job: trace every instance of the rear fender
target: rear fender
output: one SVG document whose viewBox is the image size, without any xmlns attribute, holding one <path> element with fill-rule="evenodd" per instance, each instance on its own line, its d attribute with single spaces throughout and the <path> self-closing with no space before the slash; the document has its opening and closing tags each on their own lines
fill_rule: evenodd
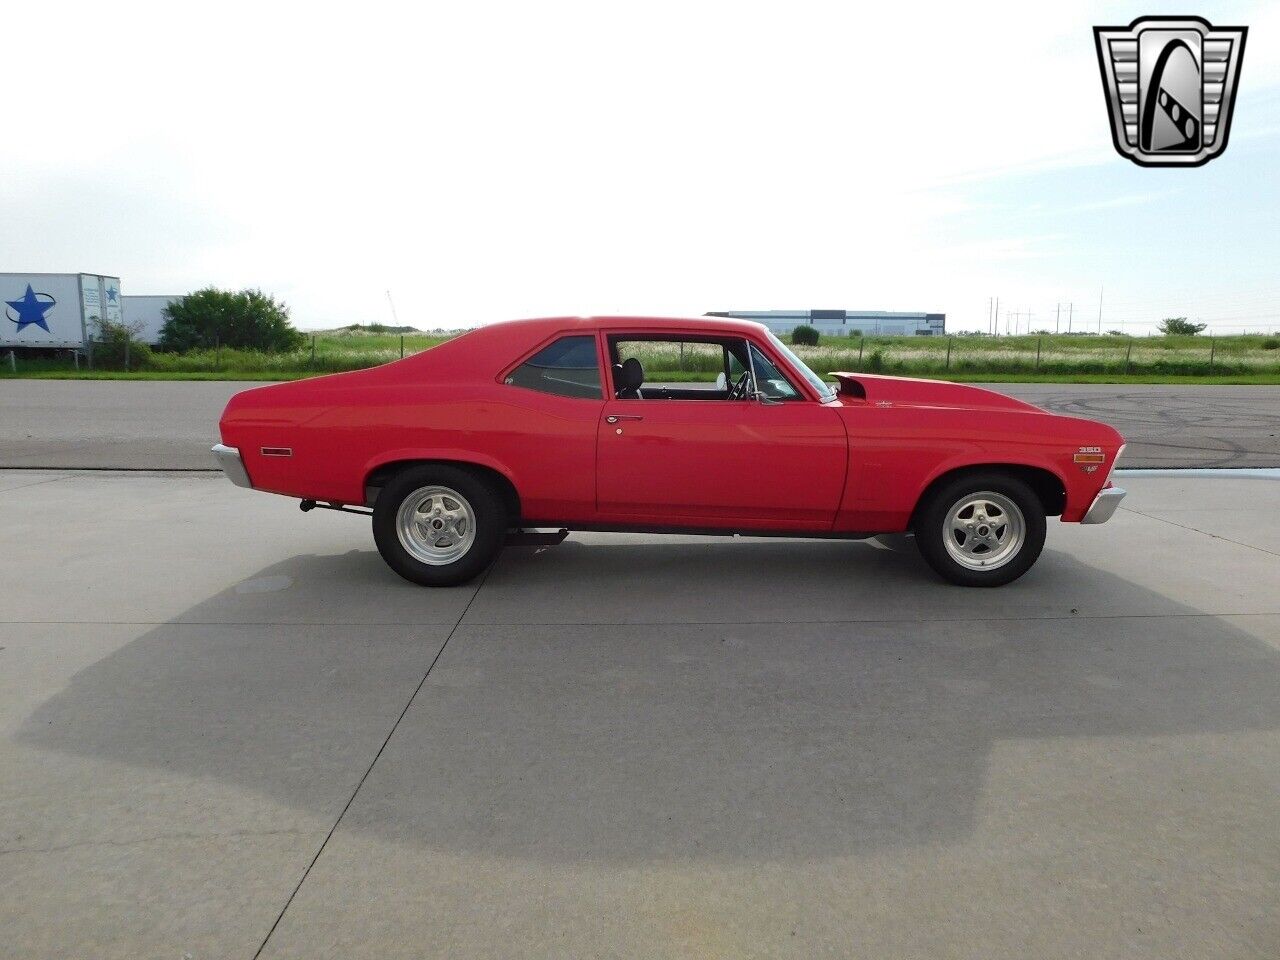
<svg viewBox="0 0 1280 960">
<path fill-rule="evenodd" d="M 436 462 L 444 461 L 462 464 L 471 464 L 489 469 L 505 478 L 514 490 L 520 490 L 515 475 L 505 464 L 490 456 L 473 451 L 454 448 L 434 448 L 405 448 L 383 451 L 366 462 L 361 472 L 358 499 L 350 502 L 367 502 L 367 490 L 370 478 L 380 469 L 399 462 L 430 461 Z"/>
</svg>

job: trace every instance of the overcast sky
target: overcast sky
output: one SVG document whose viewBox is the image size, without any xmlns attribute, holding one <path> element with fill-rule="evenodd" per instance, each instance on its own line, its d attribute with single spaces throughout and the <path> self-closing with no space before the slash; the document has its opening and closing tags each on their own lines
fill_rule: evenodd
<svg viewBox="0 0 1280 960">
<path fill-rule="evenodd" d="M 989 296 L 1052 329 L 1056 303 L 1074 302 L 1074 320 L 1096 326 L 1101 287 L 1104 327 L 1143 332 L 1162 315 L 1193 315 L 1224 331 L 1280 329 L 1280 6 L 1200 3 L 1193 11 L 1219 24 L 1251 27 L 1229 149 L 1201 169 L 1139 169 L 1112 149 L 1091 27 L 1187 10 L 1127 4 L 930 4 L 696 3 L 284 4 L 256 3 L 23 3 L 5 8 L 3 39 L 5 137 L 0 184 L 0 271 L 99 272 L 120 275 L 125 293 L 180 293 L 204 285 L 260 287 L 285 299 L 302 328 L 390 320 L 389 289 L 401 322 L 424 328 L 467 326 L 515 317 L 573 313 L 698 314 L 708 310 L 824 307 L 947 312 L 951 329 L 986 327 Z"/>
</svg>

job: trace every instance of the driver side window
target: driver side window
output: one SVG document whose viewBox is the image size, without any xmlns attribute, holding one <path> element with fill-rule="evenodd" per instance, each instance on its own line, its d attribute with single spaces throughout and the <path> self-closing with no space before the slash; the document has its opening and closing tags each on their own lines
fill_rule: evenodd
<svg viewBox="0 0 1280 960">
<path fill-rule="evenodd" d="M 726 382 L 729 351 L 726 341 L 714 338 L 696 339 L 676 335 L 666 336 L 621 335 L 608 338 L 613 397 L 624 400 L 663 399 L 698 400 L 725 399 L 729 393 Z M 740 340 L 736 349 L 743 350 Z"/>
<path fill-rule="evenodd" d="M 608 338 L 613 397 L 622 400 L 666 399 L 691 400 L 735 400 L 754 399 L 756 392 L 771 400 L 800 400 L 800 393 L 759 348 L 740 337 L 708 337 L 699 339 L 674 335 L 639 336 L 615 335 Z M 753 384 L 751 374 L 754 368 L 755 380 Z"/>
</svg>

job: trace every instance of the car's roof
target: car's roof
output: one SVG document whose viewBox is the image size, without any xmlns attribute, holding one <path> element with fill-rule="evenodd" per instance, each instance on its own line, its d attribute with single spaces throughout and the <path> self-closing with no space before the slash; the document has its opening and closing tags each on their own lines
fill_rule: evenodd
<svg viewBox="0 0 1280 960">
<path fill-rule="evenodd" d="M 439 382 L 488 381 L 552 339 L 562 335 L 599 330 L 674 335 L 760 336 L 767 328 L 753 321 L 713 317 L 659 317 L 625 316 L 566 317 L 562 316 L 516 320 L 486 324 L 398 362 L 364 372 L 373 379 L 391 382 L 401 378 L 418 380 L 426 374 Z M 357 374 L 347 376 L 348 383 Z"/>
<path fill-rule="evenodd" d="M 758 333 L 766 328 L 758 322 L 733 318 L 699 316 L 695 317 L 604 316 L 570 316 L 535 318 L 507 321 L 487 325 L 479 329 L 508 328 L 518 325 L 522 327 L 544 329 L 549 333 L 554 331 L 578 328 L 585 329 L 620 329 L 630 327 L 640 330 L 652 330 L 676 332 L 738 333 Z"/>
</svg>

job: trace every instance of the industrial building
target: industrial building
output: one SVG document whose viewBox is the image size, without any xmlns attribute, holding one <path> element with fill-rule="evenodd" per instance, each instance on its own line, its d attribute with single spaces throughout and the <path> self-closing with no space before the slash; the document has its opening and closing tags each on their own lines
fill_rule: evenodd
<svg viewBox="0 0 1280 960">
<path fill-rule="evenodd" d="M 867 311 L 827 309 L 806 310 L 729 311 L 707 312 L 707 316 L 725 317 L 752 320 L 762 323 L 776 334 L 787 334 L 800 325 L 812 326 L 825 336 L 875 335 L 898 336 L 937 336 L 945 334 L 945 313 Z"/>
</svg>

